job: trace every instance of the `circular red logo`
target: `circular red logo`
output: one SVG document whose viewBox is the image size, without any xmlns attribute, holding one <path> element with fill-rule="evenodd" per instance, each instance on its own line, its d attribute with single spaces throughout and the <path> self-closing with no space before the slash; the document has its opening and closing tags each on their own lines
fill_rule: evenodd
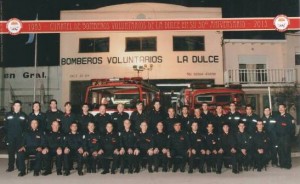
<svg viewBox="0 0 300 184">
<path fill-rule="evenodd" d="M 6 27 L 11 35 L 18 35 L 20 32 L 22 28 L 22 23 L 19 19 L 15 18 L 11 18 L 13 19 L 9 19 L 7 22 Z"/>
</svg>

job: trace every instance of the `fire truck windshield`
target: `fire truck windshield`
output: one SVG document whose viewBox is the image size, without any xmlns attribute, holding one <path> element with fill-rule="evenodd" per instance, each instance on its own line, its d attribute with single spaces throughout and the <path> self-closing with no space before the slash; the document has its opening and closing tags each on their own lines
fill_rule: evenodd
<svg viewBox="0 0 300 184">
<path fill-rule="evenodd" d="M 135 108 L 135 103 L 139 100 L 140 96 L 140 94 L 138 88 L 134 86 L 117 86 L 109 87 L 105 86 L 103 87 L 97 87 L 90 89 L 88 96 L 88 101 L 89 99 L 90 104 L 92 104 L 94 108 L 98 108 L 99 104 L 104 104 L 106 105 L 108 109 L 115 109 L 118 104 L 121 103 L 125 105 L 123 106 L 127 109 Z M 143 94 L 143 99 L 147 98 L 145 96 L 147 95 Z"/>
</svg>

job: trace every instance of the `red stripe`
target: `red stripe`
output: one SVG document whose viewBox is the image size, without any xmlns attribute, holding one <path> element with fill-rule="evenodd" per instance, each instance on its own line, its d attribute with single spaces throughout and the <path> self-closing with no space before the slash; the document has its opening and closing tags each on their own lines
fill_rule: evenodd
<svg viewBox="0 0 300 184">
<path fill-rule="evenodd" d="M 124 20 L 120 21 L 116 20 L 112 21 L 76 21 L 72 20 L 68 21 L 64 20 L 59 20 L 47 21 L 43 20 L 37 21 L 22 21 L 22 26 L 21 33 L 56 33 L 79 32 L 106 31 L 156 31 L 179 30 L 219 31 L 246 31 L 269 30 L 276 30 L 273 24 L 274 18 L 222 18 L 218 19 L 209 19 L 187 20 L 132 20 Z M 290 25 L 288 26 L 288 30 L 300 30 L 300 17 L 289 17 Z M 7 21 L 0 21 L 0 34 L 9 34 L 8 30 L 6 26 Z"/>
</svg>

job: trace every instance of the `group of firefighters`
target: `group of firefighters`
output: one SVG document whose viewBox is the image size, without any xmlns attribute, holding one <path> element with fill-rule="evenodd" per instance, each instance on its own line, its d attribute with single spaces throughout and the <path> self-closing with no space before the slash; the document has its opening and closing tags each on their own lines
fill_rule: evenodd
<svg viewBox="0 0 300 184">
<path fill-rule="evenodd" d="M 280 104 L 278 115 L 273 116 L 270 107 L 265 107 L 263 117 L 254 114 L 251 105 L 246 105 L 246 114 L 240 114 L 236 109 L 236 105 L 233 101 L 229 105 L 230 111 L 224 115 L 222 106 L 217 106 L 214 113 L 210 112 L 207 103 L 203 103 L 201 107 L 194 109 L 192 116 L 187 106 L 183 106 L 179 116 L 172 107 L 165 113 L 159 101 L 153 101 L 153 107 L 145 110 L 142 102 L 137 102 L 136 109 L 130 115 L 124 111 L 124 105 L 119 103 L 115 113 L 107 114 L 105 105 L 100 105 L 98 114 L 94 116 L 89 113 L 89 104 L 82 104 L 82 113 L 76 115 L 72 111 L 72 106 L 70 102 L 65 103 L 63 112 L 57 108 L 57 100 L 50 100 L 49 110 L 45 113 L 41 112 L 41 106 L 39 102 L 34 102 L 32 106 L 33 112 L 27 115 L 21 110 L 22 102 L 17 100 L 13 103 L 12 111 L 6 114 L 4 127 L 6 132 L 6 139 L 9 159 L 7 173 L 15 170 L 15 161 L 21 177 L 26 174 L 26 166 L 25 161 L 32 156 L 34 161 L 31 167 L 34 176 L 38 176 L 43 169 L 42 175 L 48 175 L 52 173 L 52 163 L 56 163 L 56 174 L 68 176 L 73 168 L 73 161 L 77 162 L 78 175 L 83 175 L 83 166 L 86 165 L 87 173 L 95 173 L 99 170 L 102 170 L 101 174 L 115 174 L 117 169 L 123 174 L 127 168 L 128 173 L 139 173 L 142 167 L 147 167 L 149 173 L 156 172 L 161 168 L 162 172 L 167 172 L 168 170 L 185 172 L 186 165 L 188 162 L 188 173 L 192 173 L 196 168 L 201 173 L 212 172 L 221 173 L 223 165 L 227 168 L 231 168 L 234 174 L 252 169 L 263 170 L 271 160 L 272 166 L 290 169 L 292 165 L 291 158 L 291 142 L 295 129 L 295 122 L 291 115 L 286 112 L 285 104 Z"/>
</svg>

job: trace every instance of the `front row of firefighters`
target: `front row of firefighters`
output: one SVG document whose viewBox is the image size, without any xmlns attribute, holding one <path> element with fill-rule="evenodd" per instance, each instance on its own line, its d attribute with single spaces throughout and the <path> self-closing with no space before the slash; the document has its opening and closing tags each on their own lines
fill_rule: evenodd
<svg viewBox="0 0 300 184">
<path fill-rule="evenodd" d="M 148 131 L 148 123 L 145 121 L 140 124 L 140 132 L 136 133 L 131 130 L 131 123 L 127 118 L 124 122 L 124 130 L 118 133 L 113 132 L 113 124 L 109 122 L 105 125 L 106 133 L 100 136 L 95 130 L 95 123 L 89 122 L 87 126 L 88 132 L 83 134 L 78 132 L 78 126 L 76 122 L 71 123 L 69 133 L 65 135 L 60 132 L 60 123 L 54 120 L 51 125 L 51 131 L 45 135 L 38 130 L 38 120 L 32 120 L 30 124 L 30 130 L 22 135 L 22 140 L 18 146 L 17 158 L 18 168 L 20 172 L 18 176 L 24 176 L 26 172 L 25 165 L 25 161 L 28 156 L 34 156 L 35 160 L 33 168 L 34 172 L 34 176 L 38 176 L 41 170 L 42 164 L 44 171 L 41 175 L 48 175 L 52 173 L 52 162 L 56 162 L 56 169 L 57 175 L 63 175 L 68 176 L 73 166 L 73 161 L 77 162 L 78 175 L 83 175 L 83 165 L 86 164 L 87 169 L 87 173 L 96 173 L 98 169 L 103 168 L 102 174 L 110 173 L 115 174 L 117 168 L 120 167 L 120 173 L 124 173 L 125 168 L 129 169 L 127 173 L 140 172 L 140 166 L 147 166 L 150 173 L 157 172 L 161 166 L 163 172 L 167 172 L 170 167 L 175 173 L 178 169 L 182 172 L 185 172 L 186 163 L 188 163 L 188 172 L 191 174 L 196 167 L 201 173 L 210 172 L 215 172 L 220 175 L 223 166 L 232 168 L 232 172 L 236 174 L 242 171 L 247 171 L 251 168 L 261 171 L 267 164 L 270 159 L 270 145 L 268 136 L 263 129 L 264 125 L 262 120 L 257 120 L 255 133 L 251 135 L 245 131 L 245 123 L 241 120 L 238 125 L 238 129 L 237 133 L 231 133 L 228 124 L 224 123 L 222 127 L 223 132 L 217 136 L 214 132 L 214 127 L 212 123 L 208 123 L 206 127 L 208 133 L 200 134 L 197 122 L 192 122 L 191 127 L 191 131 L 187 133 L 181 130 L 181 123 L 176 121 L 173 125 L 174 131 L 168 135 L 164 131 L 164 124 L 160 121 L 156 127 L 157 131 L 153 134 Z"/>
</svg>

